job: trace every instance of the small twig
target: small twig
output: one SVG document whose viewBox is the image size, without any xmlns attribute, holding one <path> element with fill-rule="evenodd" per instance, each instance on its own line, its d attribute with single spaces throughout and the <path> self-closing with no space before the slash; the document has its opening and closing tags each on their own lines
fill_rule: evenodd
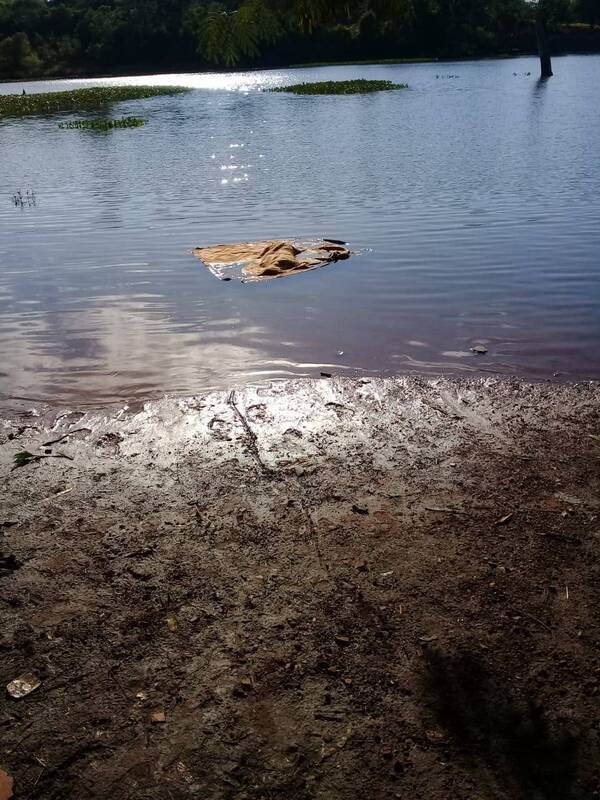
<svg viewBox="0 0 600 800">
<path fill-rule="evenodd" d="M 519 507 L 518 511 L 521 512 L 535 513 L 546 514 L 551 514 L 562 513 L 562 509 L 559 508 L 553 509 L 534 508 L 528 507 Z"/>
<path fill-rule="evenodd" d="M 35 720 L 31 720 L 25 727 L 22 734 L 21 738 L 15 743 L 11 749 L 6 751 L 10 753 L 16 750 L 22 743 L 27 737 L 28 732 L 34 723 Z"/>
<path fill-rule="evenodd" d="M 41 763 L 38 759 L 36 759 L 40 765 L 41 769 L 33 785 L 33 787 L 35 787 L 39 781 L 42 775 L 46 768 L 46 766 L 42 764 Z"/>
<path fill-rule="evenodd" d="M 85 428 L 78 428 L 70 431 L 55 439 L 49 441 L 42 444 L 43 447 L 48 447 L 60 442 L 71 435 L 78 432 L 89 431 Z"/>
<path fill-rule="evenodd" d="M 39 502 L 44 502 L 49 500 L 53 500 L 53 499 L 65 494 L 69 493 L 73 491 L 73 487 L 70 487 L 66 489 L 58 492 L 53 495 L 41 499 Z"/>
<path fill-rule="evenodd" d="M 429 402 L 425 400 L 421 401 L 431 409 L 436 411 L 444 416 L 457 420 L 464 419 L 464 416 L 454 413 L 450 413 L 444 409 L 441 408 L 436 405 Z"/>
<path fill-rule="evenodd" d="M 470 512 L 459 509 L 450 508 L 442 507 L 433 507 L 425 505 L 424 509 L 432 512 L 445 513 L 464 515 L 469 516 Z"/>
<path fill-rule="evenodd" d="M 248 441 L 248 447 L 253 455 L 259 466 L 265 475 L 269 477 L 275 477 L 275 472 L 262 461 L 257 443 L 257 437 L 247 421 L 245 417 L 236 404 L 235 399 L 235 390 L 232 390 L 228 397 L 227 402 L 233 410 L 246 432 Z"/>
<path fill-rule="evenodd" d="M 537 623 L 546 630 L 552 633 L 552 629 L 546 624 L 538 618 L 526 612 L 521 612 L 521 615 L 528 618 L 533 621 Z"/>
<path fill-rule="evenodd" d="M 305 504 L 301 496 L 298 501 L 306 519 L 306 522 L 310 537 L 314 543 L 317 556 L 320 566 L 327 574 L 329 577 L 330 570 L 329 566 L 323 555 L 320 539 L 318 532 L 314 525 L 310 511 Z"/>
</svg>

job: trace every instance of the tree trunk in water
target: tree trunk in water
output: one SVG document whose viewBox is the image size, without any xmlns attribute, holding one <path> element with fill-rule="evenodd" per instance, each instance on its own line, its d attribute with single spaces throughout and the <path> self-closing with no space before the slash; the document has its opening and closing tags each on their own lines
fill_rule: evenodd
<svg viewBox="0 0 600 800">
<path fill-rule="evenodd" d="M 547 40 L 544 22 L 538 19 L 536 22 L 536 32 L 538 51 L 541 67 L 541 77 L 551 77 L 553 74 L 551 64 L 551 58 Z"/>
</svg>

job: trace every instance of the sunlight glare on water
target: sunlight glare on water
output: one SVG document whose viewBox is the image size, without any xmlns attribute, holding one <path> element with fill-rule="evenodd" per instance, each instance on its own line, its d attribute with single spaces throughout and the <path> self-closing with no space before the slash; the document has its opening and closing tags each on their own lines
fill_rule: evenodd
<svg viewBox="0 0 600 800">
<path fill-rule="evenodd" d="M 190 393 L 257 380 L 331 372 L 337 374 L 517 374 L 532 378 L 600 378 L 600 172 L 595 160 L 600 119 L 600 56 L 556 57 L 554 79 L 538 82 L 536 59 L 324 68 L 27 83 L 28 92 L 113 84 L 176 84 L 194 89 L 186 94 L 120 103 L 109 114 L 148 118 L 146 127 L 107 133 L 58 129 L 59 120 L 96 116 L 90 112 L 0 121 L 0 392 L 6 403 L 12 398 L 98 404 Z M 195 246 L 280 237 L 311 240 L 323 236 L 346 240 L 357 255 L 349 261 L 286 279 L 256 284 L 220 283 L 190 253 Z M 409 90 L 353 97 L 300 97 L 263 91 L 282 84 L 357 77 L 408 82 Z M 16 190 L 35 192 L 35 205 L 16 208 L 11 199 Z M 24 83 L 0 85 L 0 92 L 21 92 Z M 489 353 L 477 356 L 470 349 L 481 342 Z"/>
</svg>

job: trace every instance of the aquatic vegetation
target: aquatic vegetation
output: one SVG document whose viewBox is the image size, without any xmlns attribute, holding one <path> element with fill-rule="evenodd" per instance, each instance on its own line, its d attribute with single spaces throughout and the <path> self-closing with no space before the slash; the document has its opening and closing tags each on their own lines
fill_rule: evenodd
<svg viewBox="0 0 600 800">
<path fill-rule="evenodd" d="M 97 87 L 49 93 L 0 95 L 0 118 L 5 117 L 23 116 L 33 114 L 48 114 L 63 111 L 78 110 L 93 110 L 111 103 L 130 100 L 142 99 L 185 92 L 187 88 L 170 86 L 115 86 L 111 87 Z"/>
<path fill-rule="evenodd" d="M 12 196 L 12 202 L 15 207 L 25 208 L 26 207 L 31 207 L 36 205 L 36 200 L 35 193 L 31 190 L 27 190 L 24 194 L 20 188 Z"/>
<path fill-rule="evenodd" d="M 66 129 L 93 130 L 98 131 L 107 131 L 119 128 L 133 128 L 140 127 L 146 124 L 146 120 L 134 117 L 127 117 L 118 119 L 101 119 L 75 120 L 58 124 L 60 129 Z"/>
<path fill-rule="evenodd" d="M 385 80 L 374 80 L 359 79 L 355 80 L 314 82 L 274 88 L 270 91 L 277 92 L 286 92 L 302 95 L 343 95 L 365 93 L 393 90 L 408 88 L 407 84 L 396 84 L 391 81 Z"/>
</svg>

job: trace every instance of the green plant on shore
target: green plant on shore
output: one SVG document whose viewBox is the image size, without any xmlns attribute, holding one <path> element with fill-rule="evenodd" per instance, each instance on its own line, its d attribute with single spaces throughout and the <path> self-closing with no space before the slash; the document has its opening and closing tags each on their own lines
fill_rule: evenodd
<svg viewBox="0 0 600 800">
<path fill-rule="evenodd" d="M 92 130 L 99 131 L 107 131 L 119 128 L 133 128 L 140 127 L 146 124 L 146 120 L 134 117 L 125 117 L 127 118 L 113 119 L 74 120 L 67 122 L 59 123 L 59 128 L 64 129 Z"/>
<path fill-rule="evenodd" d="M 26 466 L 32 463 L 37 463 L 43 459 L 52 458 L 57 458 L 66 459 L 71 461 L 75 460 L 72 457 L 60 451 L 55 454 L 51 453 L 46 453 L 42 454 L 34 453 L 25 450 L 17 453 L 13 456 L 13 470 Z"/>
<path fill-rule="evenodd" d="M 123 101 L 143 99 L 151 97 L 181 93 L 189 90 L 182 87 L 166 86 L 116 86 L 114 87 L 97 87 L 49 93 L 0 95 L 0 118 L 38 114 L 47 114 L 64 111 L 96 109 L 111 103 Z"/>
<path fill-rule="evenodd" d="M 274 88 L 271 92 L 279 92 L 292 93 L 300 95 L 344 95 L 366 93 L 391 90 L 395 90 L 407 88 L 407 84 L 396 84 L 387 80 L 371 80 L 359 79 L 357 80 L 314 82 Z"/>
</svg>

